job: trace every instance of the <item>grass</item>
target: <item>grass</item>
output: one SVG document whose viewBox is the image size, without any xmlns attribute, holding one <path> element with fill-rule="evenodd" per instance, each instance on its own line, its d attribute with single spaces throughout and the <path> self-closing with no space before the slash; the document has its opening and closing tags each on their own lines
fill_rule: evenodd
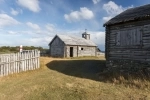
<svg viewBox="0 0 150 100">
<path fill-rule="evenodd" d="M 56 58 L 41 57 L 40 61 L 41 67 L 40 69 L 34 71 L 30 71 L 17 74 L 15 74 L 0 78 L 0 100 L 150 100 L 150 82 L 147 80 L 142 80 L 137 78 L 133 78 L 129 79 L 128 80 L 121 76 L 115 77 L 109 75 L 109 77 L 105 77 L 108 79 L 100 79 L 99 72 L 105 68 L 105 61 L 103 57 L 97 58 L 94 57 L 90 58 L 88 57 L 68 59 Z M 144 86 L 141 84 L 145 84 Z"/>
</svg>

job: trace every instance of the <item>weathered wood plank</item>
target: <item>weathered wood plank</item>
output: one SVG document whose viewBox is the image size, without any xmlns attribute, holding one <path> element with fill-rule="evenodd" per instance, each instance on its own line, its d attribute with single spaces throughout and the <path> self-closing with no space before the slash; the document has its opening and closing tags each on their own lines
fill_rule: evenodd
<svg viewBox="0 0 150 100">
<path fill-rule="evenodd" d="M 8 54 L 4 54 L 0 55 L 0 76 L 5 76 L 10 74 L 17 73 L 24 71 L 36 69 L 40 67 L 39 61 L 40 53 L 38 50 L 33 50 L 35 51 L 24 53 Z M 28 63 L 31 62 L 30 64 Z"/>
<path fill-rule="evenodd" d="M 143 37 L 143 41 L 144 40 L 150 39 L 150 37 Z"/>
</svg>

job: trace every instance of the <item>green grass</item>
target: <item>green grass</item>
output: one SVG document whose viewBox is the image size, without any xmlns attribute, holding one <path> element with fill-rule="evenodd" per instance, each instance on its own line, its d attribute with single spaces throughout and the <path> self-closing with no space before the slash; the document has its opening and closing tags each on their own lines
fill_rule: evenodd
<svg viewBox="0 0 150 100">
<path fill-rule="evenodd" d="M 126 82 L 128 81 L 124 79 L 120 77 L 120 78 L 124 83 L 121 83 L 117 82 L 119 79 L 111 79 L 115 81 L 109 81 L 107 82 L 103 80 L 99 80 L 99 71 L 101 71 L 105 66 L 105 62 L 104 58 L 88 58 L 73 59 L 51 58 L 42 57 L 41 60 L 41 68 L 37 70 L 33 71 L 30 71 L 12 75 L 5 77 L 0 78 L 0 100 L 140 100 L 150 100 L 150 89 L 149 87 L 145 88 L 138 88 L 134 86 L 129 86 L 132 84 Z M 141 82 L 133 79 L 137 84 L 141 84 Z M 148 81 L 146 81 L 148 86 L 149 85 L 150 85 Z"/>
</svg>

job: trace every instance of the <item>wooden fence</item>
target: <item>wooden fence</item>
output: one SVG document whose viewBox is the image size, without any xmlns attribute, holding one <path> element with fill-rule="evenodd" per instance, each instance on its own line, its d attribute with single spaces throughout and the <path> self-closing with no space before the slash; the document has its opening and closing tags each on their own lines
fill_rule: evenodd
<svg viewBox="0 0 150 100">
<path fill-rule="evenodd" d="M 29 51 L 25 51 L 21 53 L 9 54 L 0 54 L 0 76 L 5 76 L 10 74 L 17 73 L 24 71 L 33 70 L 38 69 L 40 66 L 39 58 L 40 56 L 40 51 L 36 50 L 31 50 Z"/>
</svg>

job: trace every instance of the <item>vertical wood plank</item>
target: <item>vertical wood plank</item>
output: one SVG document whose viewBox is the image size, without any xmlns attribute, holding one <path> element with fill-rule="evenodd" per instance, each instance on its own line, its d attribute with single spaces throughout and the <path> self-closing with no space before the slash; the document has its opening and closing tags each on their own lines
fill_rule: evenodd
<svg viewBox="0 0 150 100">
<path fill-rule="evenodd" d="M 10 64 L 9 60 L 10 58 L 10 54 L 6 56 L 5 57 L 5 64 L 6 62 L 5 71 L 5 75 L 8 75 L 9 74 Z"/>
<path fill-rule="evenodd" d="M 4 67 L 4 68 L 3 72 L 4 70 L 3 74 L 5 77 L 6 73 L 6 69 L 5 69 L 7 65 L 6 61 L 6 57 L 4 55 L 4 64 L 5 62 Z"/>
<path fill-rule="evenodd" d="M 2 62 L 1 67 L 1 76 L 3 76 L 3 56 L 1 56 L 1 64 Z"/>
<path fill-rule="evenodd" d="M 3 76 L 3 56 L 1 56 L 1 76 Z"/>
<path fill-rule="evenodd" d="M 38 51 L 38 68 L 40 68 L 40 51 Z"/>
<path fill-rule="evenodd" d="M 19 72 L 20 68 L 19 55 L 20 53 L 17 53 L 17 71 L 19 74 L 20 70 Z"/>
</svg>

